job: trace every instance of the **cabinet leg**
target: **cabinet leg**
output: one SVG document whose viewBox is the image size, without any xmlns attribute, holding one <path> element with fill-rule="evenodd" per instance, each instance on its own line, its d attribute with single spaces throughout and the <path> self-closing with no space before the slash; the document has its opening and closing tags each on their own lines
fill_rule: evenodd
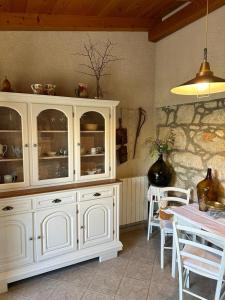
<svg viewBox="0 0 225 300">
<path fill-rule="evenodd" d="M 3 293 L 7 292 L 8 290 L 8 285 L 6 281 L 5 280 L 1 280 L 3 281 L 0 281 L 0 294 Z"/>
<path fill-rule="evenodd" d="M 117 257 L 118 255 L 117 256 L 117 251 L 113 252 L 106 253 L 104 254 L 99 257 L 99 262 L 103 262 Z"/>
</svg>

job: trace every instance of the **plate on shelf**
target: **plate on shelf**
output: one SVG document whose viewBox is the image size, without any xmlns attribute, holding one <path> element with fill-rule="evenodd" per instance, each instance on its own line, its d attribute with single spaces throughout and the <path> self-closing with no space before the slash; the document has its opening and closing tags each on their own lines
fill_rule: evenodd
<svg viewBox="0 0 225 300">
<path fill-rule="evenodd" d="M 91 131 L 96 131 L 98 128 L 98 124 L 92 123 L 88 123 L 83 125 L 84 130 Z"/>
<path fill-rule="evenodd" d="M 49 151 L 48 153 L 47 151 L 47 156 L 52 157 L 57 155 L 57 152 L 53 151 Z"/>
<path fill-rule="evenodd" d="M 89 175 L 93 175 L 96 174 L 97 170 L 95 169 L 93 170 L 88 170 L 85 172 Z"/>
</svg>

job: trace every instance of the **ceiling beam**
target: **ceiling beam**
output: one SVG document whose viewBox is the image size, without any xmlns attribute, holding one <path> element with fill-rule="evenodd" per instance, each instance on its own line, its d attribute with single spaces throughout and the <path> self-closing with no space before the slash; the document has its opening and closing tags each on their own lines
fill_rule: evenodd
<svg viewBox="0 0 225 300">
<path fill-rule="evenodd" d="M 110 30 L 115 31 L 148 31 L 151 26 L 151 22 L 149 19 L 141 18 L 113 17 L 86 16 L 66 15 L 54 15 L 42 14 L 4 13 L 0 13 L 0 30 L 72 30 L 83 31 L 87 30 L 94 31 L 106 31 Z"/>
<path fill-rule="evenodd" d="M 202 17 L 205 16 L 206 12 L 206 1 L 199 0 L 197 1 L 193 1 L 187 6 L 183 9 L 170 17 L 164 21 L 160 20 L 159 20 L 153 25 L 149 31 L 149 40 L 153 42 L 156 42 L 163 38 L 193 22 Z M 209 12 L 211 12 L 224 5 L 225 5 L 225 0 L 209 0 Z"/>
</svg>

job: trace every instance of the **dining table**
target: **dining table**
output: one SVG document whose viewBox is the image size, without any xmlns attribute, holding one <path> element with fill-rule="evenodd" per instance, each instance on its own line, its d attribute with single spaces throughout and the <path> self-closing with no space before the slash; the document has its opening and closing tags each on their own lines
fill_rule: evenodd
<svg viewBox="0 0 225 300">
<path fill-rule="evenodd" d="M 210 210 L 206 212 L 199 210 L 199 205 L 196 203 L 186 205 L 180 206 L 174 206 L 167 208 L 166 212 L 173 215 L 173 220 L 179 224 L 193 226 L 191 227 L 199 228 L 218 235 L 225 238 L 225 212 L 212 211 Z M 174 238 L 174 233 L 173 235 L 172 261 L 172 277 L 175 278 L 176 272 L 176 250 Z"/>
</svg>

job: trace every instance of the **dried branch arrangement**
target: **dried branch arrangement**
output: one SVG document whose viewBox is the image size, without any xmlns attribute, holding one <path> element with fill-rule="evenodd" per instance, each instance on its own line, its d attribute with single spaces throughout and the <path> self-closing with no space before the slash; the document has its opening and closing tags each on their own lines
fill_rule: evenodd
<svg viewBox="0 0 225 300">
<path fill-rule="evenodd" d="M 81 73 L 86 75 L 93 76 L 96 78 L 96 98 L 102 98 L 103 96 L 102 90 L 100 86 L 100 80 L 103 76 L 112 75 L 106 71 L 106 70 L 110 63 L 120 60 L 121 59 L 117 57 L 112 54 L 112 49 L 113 51 L 114 44 L 109 40 L 106 41 L 103 47 L 99 47 L 101 46 L 96 44 L 98 43 L 93 43 L 91 39 L 89 38 L 88 42 L 83 44 L 84 50 L 84 52 L 80 53 L 77 54 L 84 57 L 88 59 L 89 63 L 85 64 L 85 63 L 80 64 L 80 66 L 85 67 L 87 71 L 78 71 Z"/>
</svg>

